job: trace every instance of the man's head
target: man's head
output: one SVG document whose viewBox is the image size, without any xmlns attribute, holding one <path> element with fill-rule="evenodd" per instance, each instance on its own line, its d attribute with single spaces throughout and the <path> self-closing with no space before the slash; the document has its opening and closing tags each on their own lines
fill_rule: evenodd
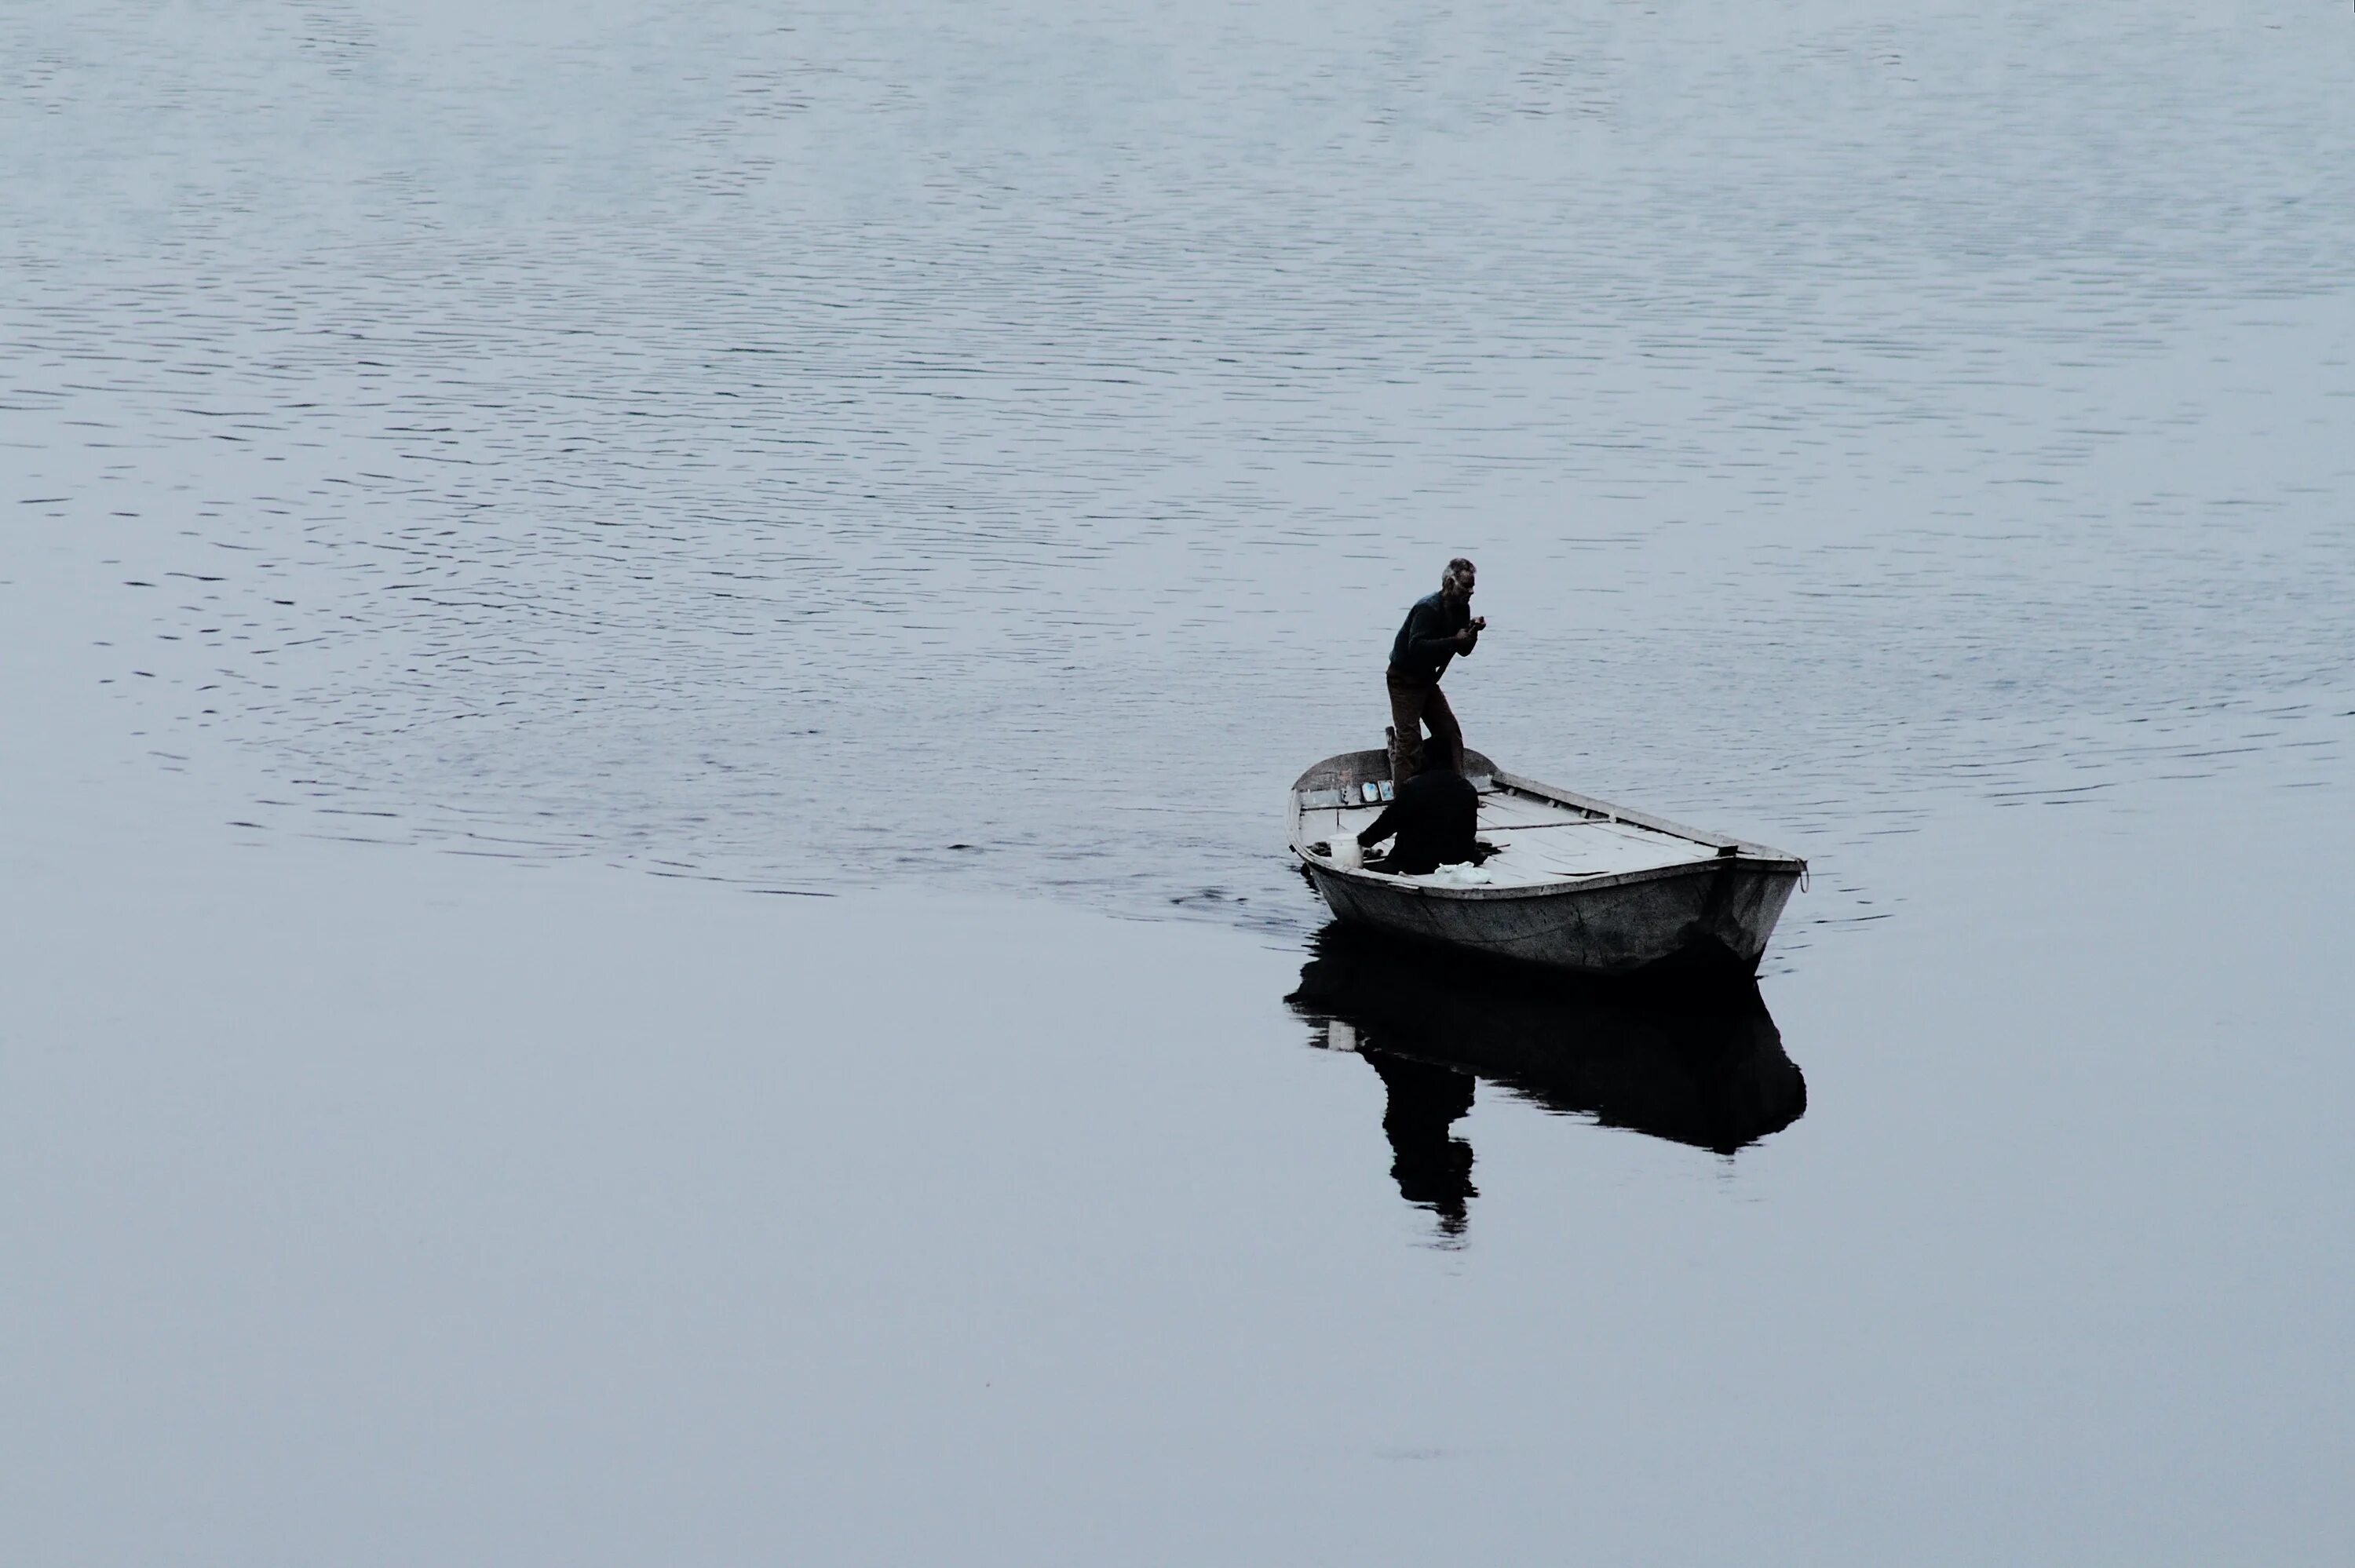
<svg viewBox="0 0 2355 1568">
<path fill-rule="evenodd" d="M 1443 576 L 1441 592 L 1451 600 L 1458 602 L 1467 601 L 1474 592 L 1476 573 L 1474 564 L 1468 558 L 1457 557 L 1450 561 Z"/>
</svg>

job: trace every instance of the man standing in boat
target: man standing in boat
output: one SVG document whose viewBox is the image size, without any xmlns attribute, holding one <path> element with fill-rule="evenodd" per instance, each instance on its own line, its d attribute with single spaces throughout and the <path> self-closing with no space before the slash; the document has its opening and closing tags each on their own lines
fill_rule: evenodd
<svg viewBox="0 0 2355 1568">
<path fill-rule="evenodd" d="M 1486 621 L 1470 614 L 1476 568 L 1469 559 L 1458 557 L 1449 561 L 1438 591 L 1415 602 L 1393 642 L 1386 675 L 1393 723 L 1390 747 L 1393 786 L 1403 786 L 1422 766 L 1423 727 L 1428 726 L 1433 743 L 1451 758 L 1460 755 L 1464 744 L 1461 730 L 1439 683 L 1449 662 L 1457 655 L 1470 655 Z"/>
</svg>

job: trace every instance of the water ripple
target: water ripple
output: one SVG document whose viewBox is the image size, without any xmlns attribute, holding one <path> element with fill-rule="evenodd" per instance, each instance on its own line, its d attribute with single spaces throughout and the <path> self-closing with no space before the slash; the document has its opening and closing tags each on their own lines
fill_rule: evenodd
<svg viewBox="0 0 2355 1568">
<path fill-rule="evenodd" d="M 780 28 L 754 5 L 613 5 L 588 25 L 324 5 L 197 22 L 97 4 L 0 20 L 19 90 L 0 114 L 0 160 L 21 217 L 0 242 L 0 435 L 17 459 L 12 522 L 123 542 L 119 696 L 166 747 L 205 731 L 251 749 L 274 780 L 239 831 L 405 841 L 508 858 L 590 855 L 786 892 L 914 880 L 1053 891 L 1114 908 L 1295 927 L 1313 918 L 1276 842 L 1281 787 L 1309 759 L 1380 737 L 1380 664 L 1397 615 L 1458 550 L 1478 556 L 1494 635 L 1450 683 L 1476 743 L 1529 771 L 1785 843 L 1817 859 L 1819 921 L 1886 915 L 1842 869 L 1857 850 L 1962 798 L 2114 812 L 2132 789 L 2247 768 L 2286 789 L 2347 782 L 2355 559 L 2343 522 L 2355 381 L 2355 210 L 2333 160 L 2355 130 L 2348 21 L 2310 10 L 2208 31 L 2128 8 L 1945 7 L 1889 22 L 1830 5 L 1582 17 L 1508 3 L 1470 26 L 1391 3 L 1343 35 L 1254 6 L 1204 5 L 1149 18 L 1006 5 L 821 11 Z"/>
</svg>

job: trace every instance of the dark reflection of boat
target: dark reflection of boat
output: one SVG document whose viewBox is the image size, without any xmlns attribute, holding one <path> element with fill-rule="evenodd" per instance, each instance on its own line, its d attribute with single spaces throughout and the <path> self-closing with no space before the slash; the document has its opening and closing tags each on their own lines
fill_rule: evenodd
<svg viewBox="0 0 2355 1568">
<path fill-rule="evenodd" d="M 1806 1087 L 1753 983 L 1745 982 L 1676 997 L 1582 987 L 1542 972 L 1444 952 L 1338 923 L 1319 932 L 1289 1005 L 1319 1032 L 1319 1044 L 1359 1052 L 1382 1076 L 1390 1096 L 1385 1121 L 1402 1196 L 1440 1214 L 1444 1231 L 1461 1231 L 1471 1185 L 1472 1152 L 1450 1129 L 1472 1106 L 1477 1078 L 1549 1110 L 1728 1154 L 1783 1129 L 1805 1113 Z"/>
</svg>

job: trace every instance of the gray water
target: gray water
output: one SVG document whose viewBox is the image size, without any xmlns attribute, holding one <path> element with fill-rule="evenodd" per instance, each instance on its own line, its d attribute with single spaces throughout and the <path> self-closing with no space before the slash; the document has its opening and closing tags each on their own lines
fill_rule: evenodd
<svg viewBox="0 0 2355 1568">
<path fill-rule="evenodd" d="M 6 22 L 7 416 L 23 529 L 138 519 L 110 616 L 119 692 L 164 752 L 208 729 L 254 748 L 276 779 L 237 820 L 531 856 L 583 854 L 771 887 L 948 883 L 1302 927 L 1270 808 L 1308 761 L 1380 740 L 1387 639 L 1451 554 L 1480 559 L 1491 639 L 1452 683 L 1474 743 L 1518 768 L 1808 853 L 1829 885 L 1796 925 L 1871 914 L 1848 858 L 1870 835 L 1913 830 L 1948 796 L 2094 803 L 2121 782 L 2266 762 L 2292 784 L 2343 768 L 2355 558 L 2345 535 L 2355 201 L 2332 151 L 2355 140 L 2351 18 L 2322 7 L 1178 7 L 1150 20 L 1073 7 L 613 6 L 27 10 Z"/>
<path fill-rule="evenodd" d="M 2355 712 L 2353 12 L 2318 5 L 863 5 L 422 4 L 20 7 L 0 16 L 1 693 L 12 982 L 2 1239 L 31 1266 L 9 1308 L 8 1505 L 46 1562 L 1176 1558 L 2327 1562 L 2348 1529 L 2346 1032 L 2338 996 Z M 1447 680 L 1470 741 L 1517 770 L 1794 850 L 1815 868 L 1769 954 L 1764 1003 L 1708 1024 L 1455 991 L 1337 948 L 1281 843 L 1283 788 L 1322 755 L 1379 743 L 1388 638 L 1454 554 L 1477 559 L 1489 635 Z"/>
</svg>

